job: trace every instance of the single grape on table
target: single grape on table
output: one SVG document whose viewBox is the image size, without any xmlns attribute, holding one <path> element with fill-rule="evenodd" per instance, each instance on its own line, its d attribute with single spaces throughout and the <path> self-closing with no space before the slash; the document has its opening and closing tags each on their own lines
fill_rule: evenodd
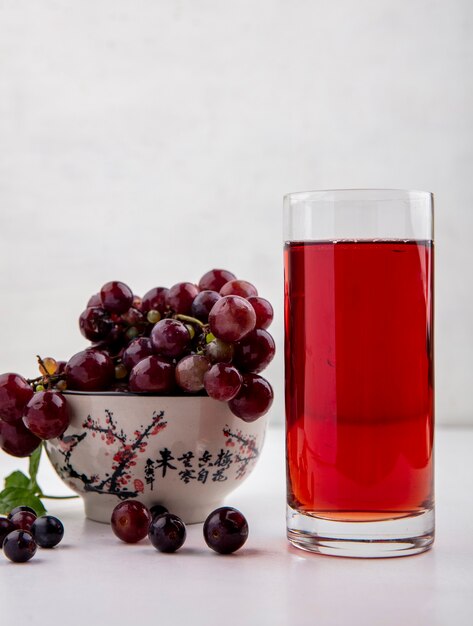
<svg viewBox="0 0 473 626">
<path fill-rule="evenodd" d="M 148 536 L 153 546 L 159 551 L 165 553 L 171 553 L 175 552 L 184 544 L 186 537 L 186 528 L 184 522 L 177 516 L 168 512 L 166 512 L 160 515 L 155 516 L 149 526 Z"/>
<path fill-rule="evenodd" d="M 146 537 L 148 533 L 149 526 L 152 520 L 151 514 L 145 505 L 136 500 L 128 500 L 118 504 L 113 511 L 111 519 L 112 530 L 118 538 L 127 543 L 136 543 Z"/>
<path fill-rule="evenodd" d="M 245 543 L 248 537 L 248 524 L 246 519 L 242 513 L 235 508 L 225 506 L 215 510 L 208 516 L 204 524 L 203 530 L 204 538 L 208 546 L 215 551 L 221 554 L 230 554 L 241 548 Z"/>
</svg>

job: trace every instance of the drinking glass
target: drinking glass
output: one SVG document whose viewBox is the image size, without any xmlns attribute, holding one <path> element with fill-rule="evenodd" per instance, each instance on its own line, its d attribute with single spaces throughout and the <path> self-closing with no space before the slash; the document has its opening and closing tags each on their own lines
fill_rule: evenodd
<svg viewBox="0 0 473 626">
<path fill-rule="evenodd" d="M 433 311 L 433 195 L 427 192 L 371 189 L 367 190 L 330 190 L 287 194 L 284 201 L 286 446 L 287 460 L 287 537 L 294 546 L 323 554 L 362 557 L 389 557 L 415 554 L 429 549 L 434 537 L 433 452 L 434 400 Z"/>
</svg>

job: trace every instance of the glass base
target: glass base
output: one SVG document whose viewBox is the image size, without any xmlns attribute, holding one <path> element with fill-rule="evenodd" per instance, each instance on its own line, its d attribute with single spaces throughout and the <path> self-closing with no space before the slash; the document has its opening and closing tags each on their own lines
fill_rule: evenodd
<svg viewBox="0 0 473 626">
<path fill-rule="evenodd" d="M 435 518 L 433 509 L 428 509 L 414 515 L 380 521 L 362 522 L 351 522 L 336 521 L 304 514 L 287 506 L 287 535 L 291 544 L 300 549 L 326 555 L 365 558 L 381 558 L 407 556 L 424 552 L 432 546 L 434 539 Z"/>
</svg>

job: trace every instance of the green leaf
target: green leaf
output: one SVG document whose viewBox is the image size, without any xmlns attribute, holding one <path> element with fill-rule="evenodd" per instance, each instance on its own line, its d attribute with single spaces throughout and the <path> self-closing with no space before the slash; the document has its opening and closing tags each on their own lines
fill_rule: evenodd
<svg viewBox="0 0 473 626">
<path fill-rule="evenodd" d="M 31 454 L 29 461 L 29 473 L 32 484 L 37 485 L 36 481 L 42 450 L 42 444 Z"/>
<path fill-rule="evenodd" d="M 0 494 L 0 513 L 7 514 L 15 507 L 24 505 L 32 507 L 36 512 L 38 516 L 44 514 L 46 510 L 40 499 L 28 488 L 12 487 L 6 487 Z"/>
<path fill-rule="evenodd" d="M 21 471 L 18 470 L 13 472 L 8 476 L 6 477 L 4 482 L 5 488 L 28 488 L 30 481 L 28 477 Z"/>
</svg>

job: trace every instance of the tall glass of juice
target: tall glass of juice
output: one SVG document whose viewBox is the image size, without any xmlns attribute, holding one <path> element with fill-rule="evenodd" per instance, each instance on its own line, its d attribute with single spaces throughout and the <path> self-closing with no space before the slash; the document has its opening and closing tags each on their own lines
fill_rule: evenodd
<svg viewBox="0 0 473 626">
<path fill-rule="evenodd" d="M 331 190 L 288 194 L 284 200 L 286 445 L 287 463 L 287 529 L 289 541 L 296 547 L 323 554 L 358 557 L 389 557 L 415 554 L 430 549 L 434 538 L 433 447 L 434 408 L 433 305 L 433 195 L 427 191 L 373 190 Z"/>
</svg>

